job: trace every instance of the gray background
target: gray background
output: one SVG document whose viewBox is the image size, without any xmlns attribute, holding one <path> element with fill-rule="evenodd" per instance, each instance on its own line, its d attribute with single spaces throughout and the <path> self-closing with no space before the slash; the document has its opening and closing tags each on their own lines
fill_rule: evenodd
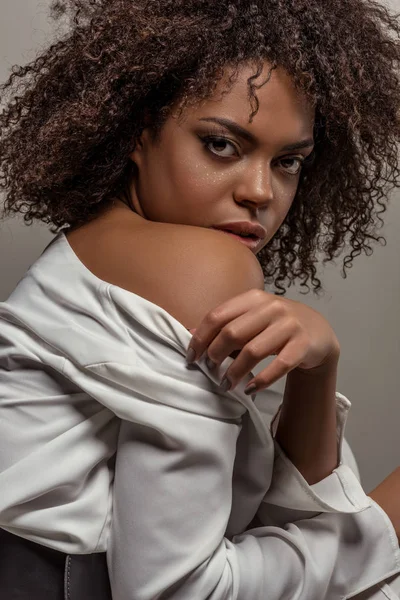
<svg viewBox="0 0 400 600">
<path fill-rule="evenodd" d="M 321 312 L 330 322 L 338 336 L 342 350 L 340 365 L 338 389 L 352 401 L 353 405 L 347 427 L 347 436 L 358 461 L 364 486 L 368 492 L 390 472 L 400 464 L 399 438 L 400 410 L 399 378 L 400 368 L 400 325 L 399 312 L 400 290 L 400 237 L 398 233 L 400 226 L 400 192 L 391 197 L 390 206 L 385 218 L 386 225 L 382 232 L 388 243 L 386 247 L 376 245 L 372 257 L 358 257 L 346 280 L 340 277 L 340 260 L 320 273 L 326 290 L 324 297 L 316 298 L 312 293 L 303 296 L 292 290 L 287 297 L 305 302 Z M 5 80 L 12 65 L 27 63 L 54 35 L 54 27 L 48 17 L 48 0 L 0 0 L 0 81 Z M 52 237 L 45 225 L 25 226 L 20 219 L 15 218 L 0 223 L 0 300 L 6 299 L 21 277 Z M 400 0 L 392 0 L 389 5 L 400 11 Z M 282 389 L 284 380 L 275 387 Z"/>
</svg>

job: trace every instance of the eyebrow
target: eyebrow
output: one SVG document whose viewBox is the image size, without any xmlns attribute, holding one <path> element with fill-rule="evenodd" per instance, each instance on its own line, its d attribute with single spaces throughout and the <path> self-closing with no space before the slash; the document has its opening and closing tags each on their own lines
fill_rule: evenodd
<svg viewBox="0 0 400 600">
<path fill-rule="evenodd" d="M 201 121 L 214 122 L 224 127 L 229 130 L 233 133 L 251 143 L 255 144 L 257 140 L 252 134 L 242 127 L 233 121 L 225 118 L 219 117 L 207 117 L 198 119 Z M 314 146 L 314 140 L 310 138 L 295 143 L 287 145 L 282 148 L 283 151 L 291 151 L 298 150 Z"/>
</svg>

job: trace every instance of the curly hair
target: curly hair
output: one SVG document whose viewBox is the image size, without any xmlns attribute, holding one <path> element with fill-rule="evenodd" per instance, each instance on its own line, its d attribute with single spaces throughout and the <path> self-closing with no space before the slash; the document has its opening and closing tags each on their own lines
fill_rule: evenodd
<svg viewBox="0 0 400 600">
<path fill-rule="evenodd" d="M 324 253 L 323 264 L 334 259 L 348 245 L 351 252 L 343 259 L 343 277 L 357 255 L 372 253 L 371 242 L 386 242 L 378 233 L 390 190 L 399 185 L 398 157 L 400 89 L 399 83 L 400 27 L 398 17 L 372 0 L 59 0 L 51 3 L 52 17 L 68 27 L 61 37 L 27 66 L 13 66 L 10 77 L 0 88 L 4 109 L 0 115 L 0 190 L 5 191 L 4 215 L 20 212 L 29 225 L 35 218 L 51 225 L 54 233 L 67 226 L 78 226 L 94 218 L 109 201 L 127 188 L 134 166 L 128 158 L 148 121 L 156 138 L 176 102 L 182 110 L 212 96 L 228 65 L 233 68 L 232 82 L 243 62 L 254 64 L 254 75 L 248 79 L 251 122 L 259 107 L 254 79 L 261 74 L 265 61 L 286 69 L 296 85 L 316 107 L 315 138 L 315 158 L 312 166 L 303 171 L 292 207 L 276 235 L 257 256 L 268 284 L 274 283 L 278 294 L 284 294 L 296 279 L 308 290 L 321 291 L 322 285 L 315 273 L 319 253 Z"/>
</svg>

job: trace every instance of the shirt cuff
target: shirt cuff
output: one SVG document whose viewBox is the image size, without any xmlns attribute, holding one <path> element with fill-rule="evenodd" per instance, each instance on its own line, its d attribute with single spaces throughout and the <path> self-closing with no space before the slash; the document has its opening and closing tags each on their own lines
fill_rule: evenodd
<svg viewBox="0 0 400 600">
<path fill-rule="evenodd" d="M 345 426 L 351 402 L 344 396 L 336 392 L 337 420 L 337 434 L 339 461 L 339 466 L 328 476 L 316 484 L 309 485 L 302 475 L 288 458 L 278 443 L 274 439 L 275 454 L 274 467 L 271 485 L 264 498 L 263 502 L 292 510 L 307 511 L 319 513 L 356 513 L 364 510 L 371 506 L 371 500 L 365 493 L 357 477 L 349 467 L 343 463 L 342 450 Z M 279 415 L 274 420 L 271 426 L 273 434 L 276 432 Z"/>
</svg>

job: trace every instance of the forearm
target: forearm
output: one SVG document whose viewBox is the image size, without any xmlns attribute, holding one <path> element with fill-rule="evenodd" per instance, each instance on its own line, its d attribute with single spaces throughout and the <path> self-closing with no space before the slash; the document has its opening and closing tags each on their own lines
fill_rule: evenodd
<svg viewBox="0 0 400 600">
<path fill-rule="evenodd" d="M 309 484 L 316 483 L 330 474 L 338 465 L 339 460 L 337 439 L 336 404 L 336 388 L 338 357 L 316 369 L 308 371 L 293 370 L 288 374 L 282 406 L 276 436 L 276 440 L 289 458 Z"/>
</svg>

